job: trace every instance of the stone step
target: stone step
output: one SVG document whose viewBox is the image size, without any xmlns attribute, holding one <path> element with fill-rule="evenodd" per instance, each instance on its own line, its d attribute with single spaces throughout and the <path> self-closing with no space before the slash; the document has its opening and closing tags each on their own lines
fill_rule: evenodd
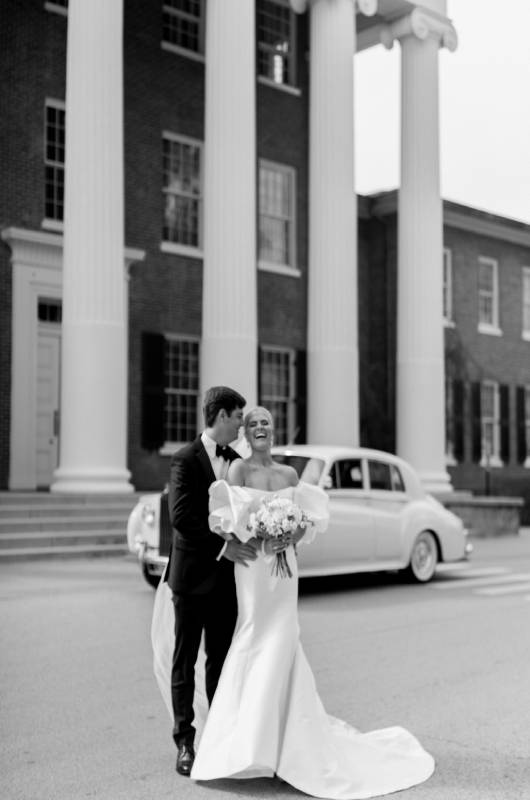
<svg viewBox="0 0 530 800">
<path fill-rule="evenodd" d="M 87 531 L 82 530 L 60 531 L 31 531 L 12 534 L 3 534 L 0 538 L 0 553 L 14 550 L 41 549 L 52 549 L 59 547 L 81 546 L 87 548 L 98 548 L 102 545 L 118 547 L 127 550 L 126 534 L 122 531 L 100 529 Z"/>
<path fill-rule="evenodd" d="M 90 517 L 70 517 L 62 516 L 38 516 L 30 519 L 26 518 L 12 518 L 0 517 L 0 541 L 5 534 L 12 534 L 41 531 L 69 531 L 73 529 L 87 531 L 103 529 L 108 530 L 121 530 L 125 535 L 127 524 L 127 516 L 122 515 L 116 516 L 99 515 Z"/>
<path fill-rule="evenodd" d="M 126 545 L 111 543 L 109 544 L 94 544 L 86 545 L 85 544 L 39 546 L 24 548 L 15 548 L 3 550 L 0 549 L 0 563 L 15 561 L 30 560 L 37 560 L 55 558 L 78 558 L 112 556 L 127 556 L 127 550 Z"/>
<path fill-rule="evenodd" d="M 102 505 L 72 504 L 67 506 L 46 504 L 41 505 L 33 504 L 28 506 L 18 505 L 0 506 L 0 520 L 17 518 L 32 519 L 41 516 L 87 517 L 97 516 L 103 514 L 110 518 L 126 518 L 132 509 L 134 504 L 132 506 L 108 505 Z"/>
<path fill-rule="evenodd" d="M 116 494 L 58 495 L 46 492 L 0 491 L 0 510 L 10 506 L 20 506 L 24 507 L 49 505 L 62 507 L 75 505 L 92 506 L 118 506 L 124 508 L 133 508 L 142 493 Z"/>
</svg>

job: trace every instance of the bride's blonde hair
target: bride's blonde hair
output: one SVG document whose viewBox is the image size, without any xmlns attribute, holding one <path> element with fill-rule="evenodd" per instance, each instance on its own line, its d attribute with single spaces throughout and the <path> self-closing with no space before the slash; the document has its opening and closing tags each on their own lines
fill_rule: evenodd
<svg viewBox="0 0 530 800">
<path fill-rule="evenodd" d="M 274 429 L 274 420 L 272 415 L 270 411 L 266 407 L 262 406 L 255 406 L 246 413 L 244 417 L 243 424 L 246 433 L 252 416 L 257 412 L 263 412 L 267 415 L 269 419 L 271 424 L 271 428 Z"/>
</svg>

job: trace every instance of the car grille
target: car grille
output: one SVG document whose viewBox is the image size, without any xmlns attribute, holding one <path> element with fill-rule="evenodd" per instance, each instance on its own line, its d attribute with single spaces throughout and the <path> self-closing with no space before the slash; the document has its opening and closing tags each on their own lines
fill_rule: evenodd
<svg viewBox="0 0 530 800">
<path fill-rule="evenodd" d="M 160 530 L 159 551 L 160 555 L 168 556 L 172 539 L 172 527 L 170 522 L 168 500 L 169 496 L 167 492 L 161 494 L 160 503 Z"/>
</svg>

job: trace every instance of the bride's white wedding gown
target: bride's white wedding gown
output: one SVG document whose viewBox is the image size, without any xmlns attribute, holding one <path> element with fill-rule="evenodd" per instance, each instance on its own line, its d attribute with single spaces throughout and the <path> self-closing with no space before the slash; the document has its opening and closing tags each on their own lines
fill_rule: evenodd
<svg viewBox="0 0 530 800">
<path fill-rule="evenodd" d="M 314 678 L 300 643 L 297 607 L 297 564 L 294 548 L 286 550 L 293 578 L 276 578 L 271 575 L 272 557 L 261 554 L 247 567 L 235 564 L 238 607 L 238 618 L 232 642 L 199 742 L 191 777 L 197 780 L 278 776 L 303 792 L 316 797 L 344 800 L 375 797 L 410 787 L 427 779 L 433 772 L 434 760 L 408 731 L 399 726 L 363 733 L 326 713 L 316 689 Z M 243 540 L 251 536 L 245 528 L 250 510 L 254 510 L 263 497 L 273 494 L 292 498 L 316 523 L 302 541 L 310 539 L 327 525 L 327 497 L 321 489 L 304 483 L 273 493 L 249 488 L 231 487 L 222 480 L 211 486 L 210 526 L 219 533 L 233 531 Z M 153 623 L 153 644 L 155 652 L 155 671 L 166 702 L 171 710 L 169 683 L 173 635 L 172 610 L 167 608 L 168 585 L 159 588 Z M 198 733 L 205 704 L 203 695 L 198 697 Z"/>
</svg>

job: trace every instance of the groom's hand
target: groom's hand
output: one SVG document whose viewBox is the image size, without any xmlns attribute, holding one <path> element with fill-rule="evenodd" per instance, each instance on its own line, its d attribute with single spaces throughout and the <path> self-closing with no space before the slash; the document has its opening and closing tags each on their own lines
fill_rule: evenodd
<svg viewBox="0 0 530 800">
<path fill-rule="evenodd" d="M 228 542 L 223 556 L 229 560 L 243 565 L 248 566 L 248 561 L 254 561 L 257 557 L 257 553 L 256 549 L 257 543 L 255 539 L 250 539 L 246 544 L 236 539 L 233 539 Z"/>
</svg>

